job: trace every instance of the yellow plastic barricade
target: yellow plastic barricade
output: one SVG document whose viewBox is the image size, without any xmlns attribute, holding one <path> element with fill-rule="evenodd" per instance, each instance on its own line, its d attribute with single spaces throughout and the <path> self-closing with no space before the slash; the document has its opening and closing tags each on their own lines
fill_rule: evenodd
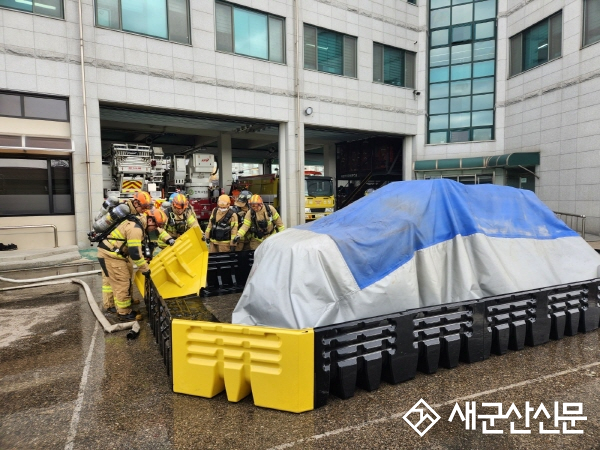
<svg viewBox="0 0 600 450">
<path fill-rule="evenodd" d="M 158 255 L 154 257 L 149 266 L 151 270 L 151 277 L 161 297 L 165 299 L 190 295 L 198 294 L 201 287 L 205 287 L 208 267 L 208 247 L 202 240 L 202 230 L 198 227 L 193 227 L 177 239 L 174 246 L 170 246 L 162 250 Z M 135 277 L 135 283 L 141 293 L 145 295 L 145 278 L 139 271 Z"/>
<path fill-rule="evenodd" d="M 210 398 L 225 390 L 229 401 L 237 402 L 252 393 L 255 405 L 297 413 L 314 409 L 314 333 L 312 329 L 297 330 L 174 319 L 172 325 L 173 391 L 180 393 Z"/>
</svg>

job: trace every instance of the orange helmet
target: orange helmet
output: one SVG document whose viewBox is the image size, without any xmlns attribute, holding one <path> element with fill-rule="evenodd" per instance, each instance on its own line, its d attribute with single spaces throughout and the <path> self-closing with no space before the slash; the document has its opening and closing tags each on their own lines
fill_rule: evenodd
<svg viewBox="0 0 600 450">
<path fill-rule="evenodd" d="M 148 217 L 153 219 L 157 227 L 163 227 L 164 225 L 167 221 L 167 217 L 165 213 L 162 209 L 157 208 L 153 208 L 144 212 Z"/>
<path fill-rule="evenodd" d="M 189 205 L 189 202 L 187 198 L 184 194 L 179 193 L 175 195 L 171 201 L 171 203 L 174 208 L 181 209 L 187 209 Z"/>
<path fill-rule="evenodd" d="M 140 207 L 145 210 L 150 209 L 152 206 L 152 199 L 149 193 L 144 191 L 136 191 L 133 197 L 133 201 L 137 201 L 138 202 Z"/>
<path fill-rule="evenodd" d="M 263 201 L 260 195 L 256 194 L 253 194 L 248 202 L 250 204 L 263 204 Z"/>
<path fill-rule="evenodd" d="M 217 205 L 220 207 L 224 208 L 230 206 L 231 202 L 231 201 L 230 197 L 224 194 L 218 197 L 218 200 Z"/>
</svg>

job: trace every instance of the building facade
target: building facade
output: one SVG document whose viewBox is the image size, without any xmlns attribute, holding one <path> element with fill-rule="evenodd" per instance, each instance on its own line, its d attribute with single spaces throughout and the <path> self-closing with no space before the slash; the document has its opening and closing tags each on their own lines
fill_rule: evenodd
<svg viewBox="0 0 600 450">
<path fill-rule="evenodd" d="M 58 227 L 59 244 L 86 246 L 90 220 L 102 201 L 102 157 L 110 143 L 130 137 L 148 143 L 168 142 L 176 152 L 207 148 L 220 157 L 221 186 L 231 185 L 231 162 L 245 162 L 238 150 L 275 153 L 279 165 L 282 215 L 288 227 L 304 221 L 304 166 L 313 163 L 309 150 L 320 147 L 326 175 L 335 176 L 336 143 L 379 136 L 402 138 L 403 179 L 452 178 L 467 184 L 493 183 L 531 189 L 553 210 L 587 215 L 588 230 L 600 235 L 600 208 L 597 177 L 600 161 L 597 93 L 600 89 L 600 1 L 432 0 L 417 4 L 401 0 L 238 0 L 231 2 L 216 0 L 34 0 L 30 2 L 5 1 L 0 8 L 2 24 L 0 63 L 0 227 L 50 223 Z M 16 242 L 20 248 L 51 246 L 51 234 L 42 229 L 0 231 L 0 241 Z"/>
</svg>

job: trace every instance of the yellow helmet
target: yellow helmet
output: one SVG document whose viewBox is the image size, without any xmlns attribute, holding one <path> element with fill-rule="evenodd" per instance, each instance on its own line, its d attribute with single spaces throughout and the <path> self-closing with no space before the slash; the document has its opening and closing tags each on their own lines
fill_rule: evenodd
<svg viewBox="0 0 600 450">
<path fill-rule="evenodd" d="M 230 197 L 224 194 L 218 197 L 218 200 L 217 205 L 222 208 L 230 206 L 231 202 L 231 201 Z"/>
<path fill-rule="evenodd" d="M 187 198 L 184 194 L 178 193 L 172 198 L 171 202 L 172 206 L 178 209 L 187 209 L 189 205 L 189 202 Z"/>
<path fill-rule="evenodd" d="M 263 204 L 263 201 L 260 195 L 256 194 L 252 195 L 248 203 L 251 204 Z"/>
</svg>

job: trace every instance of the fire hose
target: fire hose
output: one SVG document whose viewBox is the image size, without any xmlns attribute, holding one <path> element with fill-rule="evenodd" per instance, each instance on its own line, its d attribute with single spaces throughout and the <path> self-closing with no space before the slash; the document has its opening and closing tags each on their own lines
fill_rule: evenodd
<svg viewBox="0 0 600 450">
<path fill-rule="evenodd" d="M 72 278 L 73 273 L 40 278 L 20 280 L 0 277 L 0 281 L 11 283 L 28 283 L 27 285 L 4 288 L 1 288 L 0 291 L 4 291 L 28 288 L 71 283 L 80 285 L 84 290 L 91 309 L 97 319 L 101 324 L 106 332 L 110 333 L 127 329 L 131 329 L 127 336 L 128 339 L 135 339 L 139 333 L 140 327 L 138 321 L 134 321 L 125 323 L 111 324 L 103 314 L 95 301 L 93 294 L 87 283 L 80 279 Z M 77 273 L 77 276 L 97 274 L 101 272 L 100 270 L 94 270 L 85 272 Z M 59 281 L 51 281 L 65 278 L 67 279 Z"/>
</svg>

